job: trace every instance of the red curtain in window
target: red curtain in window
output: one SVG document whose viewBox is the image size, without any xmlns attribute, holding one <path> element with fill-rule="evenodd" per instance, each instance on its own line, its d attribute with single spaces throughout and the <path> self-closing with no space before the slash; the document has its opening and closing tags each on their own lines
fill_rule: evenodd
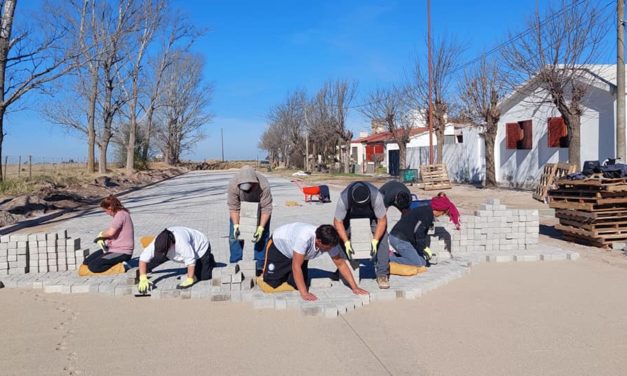
<svg viewBox="0 0 627 376">
<path fill-rule="evenodd" d="M 532 127 L 532 122 L 533 121 L 529 120 L 519 122 L 520 128 L 522 131 L 522 136 L 517 146 L 519 150 L 520 149 L 530 150 L 533 146 Z"/>
<path fill-rule="evenodd" d="M 517 149 L 517 143 L 520 139 L 521 136 L 520 131 L 520 127 L 518 123 L 506 123 L 506 149 Z"/>
<path fill-rule="evenodd" d="M 553 117 L 548 119 L 548 147 L 564 147 L 565 142 L 567 145 L 567 140 L 563 139 L 567 137 L 568 133 L 567 127 L 562 117 Z"/>
</svg>

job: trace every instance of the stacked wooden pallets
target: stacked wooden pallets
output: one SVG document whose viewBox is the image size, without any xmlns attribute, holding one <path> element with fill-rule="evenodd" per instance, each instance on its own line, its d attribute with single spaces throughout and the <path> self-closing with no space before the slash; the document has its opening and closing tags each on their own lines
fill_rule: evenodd
<svg viewBox="0 0 627 376">
<path fill-rule="evenodd" d="M 544 167 L 543 173 L 540 178 L 538 185 L 532 195 L 534 199 L 544 202 L 546 202 L 548 191 L 553 185 L 555 181 L 560 179 L 576 171 L 575 165 L 566 163 L 547 163 Z"/>
<path fill-rule="evenodd" d="M 556 216 L 560 222 L 555 228 L 562 232 L 566 240 L 604 248 L 610 248 L 614 242 L 627 242 L 627 178 L 608 179 L 600 176 L 583 180 L 567 180 L 563 179 L 556 182 L 557 189 L 549 191 L 549 207 L 556 209 Z"/>
<path fill-rule="evenodd" d="M 423 190 L 432 190 L 451 189 L 452 187 L 448 176 L 447 169 L 445 164 L 434 164 L 432 165 L 422 165 L 420 166 L 422 182 L 423 182 Z"/>
</svg>

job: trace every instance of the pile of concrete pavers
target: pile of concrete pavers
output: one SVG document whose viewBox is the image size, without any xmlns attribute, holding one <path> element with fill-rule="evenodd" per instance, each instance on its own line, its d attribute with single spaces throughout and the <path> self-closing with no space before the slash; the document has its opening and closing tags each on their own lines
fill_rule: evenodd
<svg viewBox="0 0 627 376">
<path fill-rule="evenodd" d="M 490 199 L 471 215 L 465 215 L 461 217 L 461 228 L 458 232 L 452 223 L 438 223 L 431 237 L 431 244 L 430 248 L 441 256 L 460 253 L 503 252 L 510 252 L 526 250 L 538 244 L 539 234 L 539 210 L 517 209 L 509 209 L 497 199 Z M 442 217 L 443 221 L 448 221 L 448 217 Z"/>
<path fill-rule="evenodd" d="M 0 275 L 5 275 L 33 273 L 41 273 L 74 270 L 81 264 L 89 253 L 88 249 L 80 250 L 80 239 L 68 237 L 66 229 L 52 233 L 42 233 L 7 235 L 0 237 Z"/>
<path fill-rule="evenodd" d="M 241 261 L 236 264 L 229 264 L 221 268 L 214 268 L 212 278 L 212 286 L 222 288 L 222 290 L 229 291 L 250 290 L 256 286 L 256 260 L 247 260 L 245 261 Z"/>
</svg>

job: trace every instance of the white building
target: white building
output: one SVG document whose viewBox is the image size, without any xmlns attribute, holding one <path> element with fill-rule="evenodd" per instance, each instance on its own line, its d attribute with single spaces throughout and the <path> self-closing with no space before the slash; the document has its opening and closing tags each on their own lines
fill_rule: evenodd
<svg viewBox="0 0 627 376">
<path fill-rule="evenodd" d="M 557 109 L 548 99 L 548 93 L 531 80 L 523 88 L 506 98 L 501 104 L 501 115 L 495 143 L 495 165 L 497 182 L 501 185 L 530 188 L 536 185 L 546 163 L 568 162 L 568 149 L 565 126 Z M 586 71 L 586 83 L 590 85 L 583 102 L 585 110 L 581 118 L 581 162 L 589 160 L 602 160 L 615 155 L 615 117 L 616 69 L 615 65 L 593 65 L 581 67 Z"/>
</svg>

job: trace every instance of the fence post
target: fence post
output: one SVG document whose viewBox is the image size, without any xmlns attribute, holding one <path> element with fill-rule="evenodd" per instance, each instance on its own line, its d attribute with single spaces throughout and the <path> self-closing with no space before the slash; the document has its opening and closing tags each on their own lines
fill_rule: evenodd
<svg viewBox="0 0 627 376">
<path fill-rule="evenodd" d="M 18 158 L 18 177 L 22 176 L 21 175 L 21 154 Z"/>
<path fill-rule="evenodd" d="M 3 177 L 5 181 L 8 179 L 7 173 L 8 157 L 9 156 L 5 156 L 4 173 Z"/>
<path fill-rule="evenodd" d="M 32 178 L 32 155 L 29 155 L 29 180 L 33 179 Z"/>
</svg>

